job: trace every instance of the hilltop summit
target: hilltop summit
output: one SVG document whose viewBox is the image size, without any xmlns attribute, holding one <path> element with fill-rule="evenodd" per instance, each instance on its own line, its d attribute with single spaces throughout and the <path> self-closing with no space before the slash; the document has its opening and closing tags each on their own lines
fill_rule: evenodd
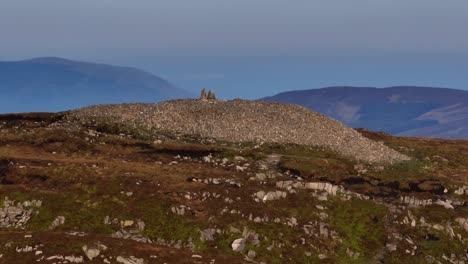
<svg viewBox="0 0 468 264">
<path fill-rule="evenodd" d="M 139 104 L 99 105 L 83 108 L 70 113 L 71 120 L 77 120 L 80 124 L 87 123 L 104 123 L 148 130 L 155 134 L 162 131 L 174 133 L 178 135 L 197 135 L 203 137 L 235 142 L 260 142 L 289 143 L 325 147 L 349 157 L 366 162 L 399 162 L 409 158 L 381 144 L 365 138 L 356 131 L 335 120 L 300 106 L 294 105 L 261 101 L 234 100 L 228 101 L 214 101 L 208 104 L 201 100 L 175 100 L 154 104 Z"/>
</svg>

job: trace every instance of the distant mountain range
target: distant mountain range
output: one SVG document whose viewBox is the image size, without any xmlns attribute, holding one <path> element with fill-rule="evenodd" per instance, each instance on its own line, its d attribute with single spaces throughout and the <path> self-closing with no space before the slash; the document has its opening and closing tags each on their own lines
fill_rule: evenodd
<svg viewBox="0 0 468 264">
<path fill-rule="evenodd" d="M 13 112 L 46 111 L 60 111 L 94 104 L 134 102 L 155 102 L 178 98 L 192 97 L 193 95 L 186 91 L 178 88 L 161 78 L 139 69 L 127 67 L 121 67 L 108 65 L 74 61 L 55 57 L 47 57 L 14 62 L 0 62 L 0 113 Z"/>
<path fill-rule="evenodd" d="M 331 87 L 327 88 L 285 92 L 269 97 L 263 98 L 263 100 L 298 104 L 332 117 L 350 126 L 357 128 L 365 128 L 377 131 L 382 131 L 396 135 L 409 136 L 453 138 L 468 139 L 468 91 L 442 88 L 420 87 L 402 87 L 377 88 L 365 87 Z"/>
<path fill-rule="evenodd" d="M 75 61 L 53 57 L 44 57 L 35 59 L 12 62 L 0 62 L 0 113 L 15 112 L 60 111 L 96 104 L 142 102 L 156 102 L 179 98 L 195 97 L 191 93 L 176 87 L 167 81 L 150 73 L 134 68 Z M 388 132 L 395 135 L 468 139 L 468 91 L 441 88 L 401 86 L 385 88 L 359 87 L 332 87 L 299 91 L 291 91 L 264 98 L 264 100 L 298 104 L 332 117 L 352 127 Z"/>
</svg>

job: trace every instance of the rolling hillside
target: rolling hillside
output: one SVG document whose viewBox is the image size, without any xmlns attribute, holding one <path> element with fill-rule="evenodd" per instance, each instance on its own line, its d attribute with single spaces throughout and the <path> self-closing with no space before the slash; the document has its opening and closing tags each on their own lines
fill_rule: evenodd
<svg viewBox="0 0 468 264">
<path fill-rule="evenodd" d="M 382 131 L 396 135 L 449 138 L 468 138 L 468 91 L 441 88 L 419 87 L 402 87 L 379 88 L 363 87 L 332 87 L 328 88 L 286 92 L 262 99 L 270 101 L 298 104 L 332 117 L 350 126 L 357 128 L 366 128 L 371 130 Z"/>
<path fill-rule="evenodd" d="M 154 102 L 177 98 L 191 97 L 190 93 L 176 87 L 165 80 L 149 73 L 135 68 L 115 66 L 75 61 L 52 57 L 13 62 L 0 62 L 0 113 L 13 112 L 42 111 L 60 111 L 94 104 L 109 103 L 138 102 Z"/>
</svg>

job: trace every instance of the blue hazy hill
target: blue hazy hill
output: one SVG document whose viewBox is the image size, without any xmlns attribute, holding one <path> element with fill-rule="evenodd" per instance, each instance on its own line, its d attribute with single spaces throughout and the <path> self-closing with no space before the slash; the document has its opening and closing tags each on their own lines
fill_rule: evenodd
<svg viewBox="0 0 468 264">
<path fill-rule="evenodd" d="M 468 91 L 452 89 L 424 87 L 401 86 L 399 87 L 380 88 L 366 87 L 330 87 L 326 88 L 284 92 L 270 97 L 263 98 L 263 100 L 290 103 L 301 105 L 337 119 L 350 126 L 357 128 L 367 128 L 371 130 L 382 131 L 396 135 L 451 138 L 468 138 Z"/>
<path fill-rule="evenodd" d="M 171 99 L 191 97 L 190 93 L 174 86 L 167 81 L 150 73 L 134 68 L 74 61 L 55 57 L 48 57 L 14 62 L 0 62 L 0 113 L 13 112 L 48 111 L 60 111 L 94 104 L 138 102 L 156 102 Z"/>
</svg>

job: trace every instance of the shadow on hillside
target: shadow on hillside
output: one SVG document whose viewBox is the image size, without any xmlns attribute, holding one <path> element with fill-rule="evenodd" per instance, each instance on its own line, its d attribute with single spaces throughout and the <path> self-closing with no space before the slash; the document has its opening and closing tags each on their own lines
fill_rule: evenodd
<svg viewBox="0 0 468 264">
<path fill-rule="evenodd" d="M 0 114 L 0 121 L 5 121 L 12 122 L 16 121 L 18 122 L 25 121 L 42 122 L 51 123 L 56 122 L 60 120 L 64 117 L 64 114 L 60 113 L 59 113 L 58 113 L 36 112 L 38 113 L 16 113 L 4 114 Z"/>
</svg>

